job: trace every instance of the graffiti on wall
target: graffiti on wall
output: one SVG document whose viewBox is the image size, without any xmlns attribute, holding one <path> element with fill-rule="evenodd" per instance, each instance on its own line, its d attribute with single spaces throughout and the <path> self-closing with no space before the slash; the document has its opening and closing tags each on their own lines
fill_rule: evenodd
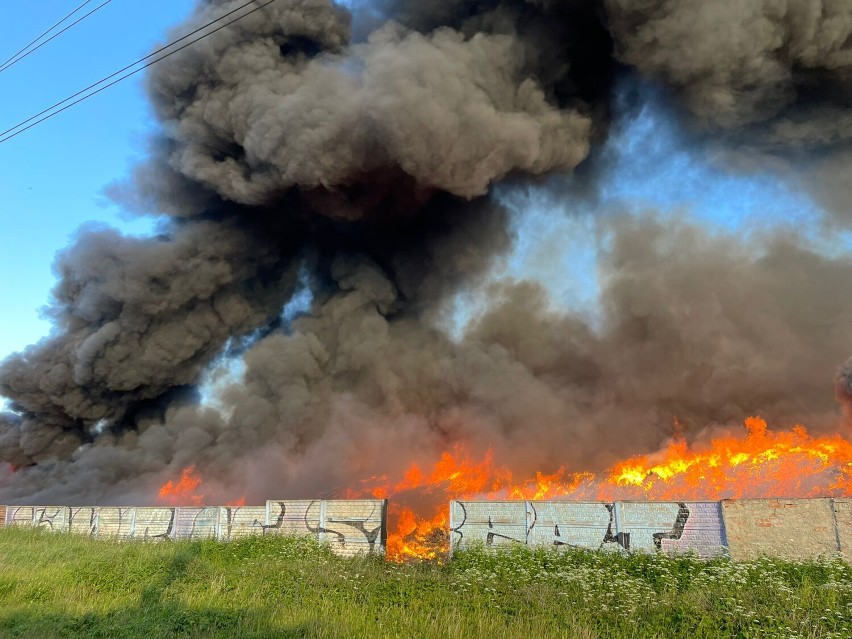
<svg viewBox="0 0 852 639">
<path fill-rule="evenodd" d="M 362 552 L 365 545 L 370 553 L 376 548 L 384 548 L 386 541 L 386 502 L 382 500 L 364 500 L 360 501 L 326 501 L 322 511 L 317 532 L 320 539 L 338 547 L 339 554 L 349 554 Z"/>
<path fill-rule="evenodd" d="M 716 502 L 618 502 L 619 516 L 619 529 L 629 536 L 629 550 L 659 551 L 667 553 L 681 553 L 690 551 L 705 557 L 714 556 L 724 553 L 727 546 L 720 504 Z"/>
<path fill-rule="evenodd" d="M 151 540 L 196 539 L 210 538 L 224 541 L 252 535 L 280 534 L 315 537 L 328 542 L 335 553 L 349 555 L 367 552 L 384 552 L 386 539 L 386 502 L 382 500 L 344 500 L 282 501 L 269 501 L 265 506 L 182 507 L 72 507 L 16 506 L 2 507 L 2 525 L 43 527 L 56 532 L 70 532 L 106 538 Z"/>
<path fill-rule="evenodd" d="M 611 544 L 625 545 L 625 540 L 616 529 L 614 504 L 597 502 L 503 502 L 453 501 L 451 505 L 451 542 L 453 549 L 479 542 L 489 546 L 498 546 L 510 544 L 539 545 L 601 549 Z"/>
<path fill-rule="evenodd" d="M 693 551 L 702 556 L 722 554 L 726 546 L 719 504 L 715 502 L 540 502 L 534 501 L 516 502 L 454 501 L 450 505 L 451 545 L 453 549 L 463 548 L 479 542 L 491 547 L 510 544 L 632 551 L 637 550 L 671 552 Z"/>
<path fill-rule="evenodd" d="M 788 558 L 809 558 L 838 552 L 848 559 L 852 553 L 852 499 L 757 499 L 716 502 L 634 502 L 454 501 L 450 503 L 451 550 L 481 543 L 494 548 L 516 545 L 673 553 L 690 551 L 707 558 L 728 552 L 733 560 L 750 559 L 763 554 Z M 0 506 L 0 527 L 34 526 L 57 532 L 70 532 L 100 537 L 147 540 L 200 539 L 231 540 L 247 535 L 306 535 L 328 542 L 334 552 L 344 555 L 386 551 L 386 500 L 319 501 L 275 501 L 259 506 L 150 508 L 122 507 Z"/>
<path fill-rule="evenodd" d="M 182 507 L 176 508 L 174 534 L 175 539 L 189 540 L 214 539 L 219 538 L 219 507 Z"/>
<path fill-rule="evenodd" d="M 386 502 L 382 500 L 310 500 L 312 501 L 289 502 L 273 501 L 267 502 L 268 521 L 275 522 L 266 529 L 272 534 L 309 534 L 330 545 L 337 553 L 346 555 L 379 550 L 383 552 L 386 541 Z"/>
</svg>

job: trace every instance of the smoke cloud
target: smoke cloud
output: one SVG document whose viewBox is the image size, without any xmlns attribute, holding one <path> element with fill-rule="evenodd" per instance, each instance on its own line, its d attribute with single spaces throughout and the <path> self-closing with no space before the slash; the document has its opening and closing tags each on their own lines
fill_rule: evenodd
<svg viewBox="0 0 852 639">
<path fill-rule="evenodd" d="M 329 492 L 355 478 L 392 469 L 462 442 L 479 452 L 491 448 L 521 471 L 600 467 L 624 455 L 655 450 L 668 435 L 674 416 L 686 424 L 688 437 L 758 412 L 779 426 L 803 421 L 818 429 L 835 426 L 837 409 L 829 379 L 850 345 L 852 260 L 822 256 L 818 248 L 773 230 L 748 243 L 683 222 L 674 224 L 649 214 L 598 218 L 602 321 L 593 325 L 582 311 L 554 310 L 542 289 L 531 282 L 489 282 L 488 273 L 513 245 L 510 216 L 493 195 L 496 185 L 532 183 L 585 166 L 592 181 L 597 150 L 607 135 L 618 78 L 639 74 L 665 87 L 672 111 L 734 152 L 742 145 L 807 169 L 795 174 L 839 212 L 849 164 L 829 163 L 827 157 L 852 157 L 848 149 L 852 15 L 841 2 L 728 2 L 497 0 L 375 3 L 354 22 L 348 10 L 327 0 L 280 0 L 151 68 L 147 88 L 161 125 L 149 159 L 116 194 L 130 205 L 164 217 L 162 235 L 134 240 L 111 230 L 88 229 L 57 258 L 52 307 L 53 335 L 0 365 L 0 392 L 11 400 L 11 410 L 0 415 L 0 459 L 19 469 L 0 483 L 0 496 L 9 501 L 150 501 L 151 487 L 189 463 L 225 486 L 237 484 L 252 498 Z M 224 412 L 200 404 L 195 387 L 232 340 L 241 342 L 246 373 L 219 393 Z M 455 297 L 487 287 L 487 305 L 456 339 L 442 328 Z M 207 0 L 177 33 L 185 32 L 239 6 L 239 1 Z M 280 313 L 299 287 L 305 277 L 314 297 L 308 312 L 290 323 Z M 837 399 L 848 395 L 848 372 L 837 375 Z"/>
</svg>

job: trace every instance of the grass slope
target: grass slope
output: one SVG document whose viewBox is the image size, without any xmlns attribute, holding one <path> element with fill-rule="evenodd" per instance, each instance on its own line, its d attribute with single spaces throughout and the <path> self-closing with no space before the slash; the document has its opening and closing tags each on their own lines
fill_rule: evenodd
<svg viewBox="0 0 852 639">
<path fill-rule="evenodd" d="M 32 530 L 0 530 L 0 637 L 107 637 L 111 638 L 232 637 L 377 637 L 610 638 L 833 637 L 852 638 L 852 567 L 836 559 L 803 564 L 771 560 L 741 564 L 647 555 L 630 556 L 577 550 L 559 553 L 521 548 L 494 556 L 483 551 L 466 552 L 447 564 L 393 565 L 376 558 L 339 560 L 312 540 L 258 537 L 232 542 L 120 543 Z"/>
</svg>

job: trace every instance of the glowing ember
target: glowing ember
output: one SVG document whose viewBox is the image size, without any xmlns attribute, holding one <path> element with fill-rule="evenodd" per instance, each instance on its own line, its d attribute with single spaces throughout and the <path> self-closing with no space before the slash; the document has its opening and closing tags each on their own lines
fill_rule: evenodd
<svg viewBox="0 0 852 639">
<path fill-rule="evenodd" d="M 203 504 L 204 495 L 197 492 L 201 484 L 201 479 L 193 465 L 183 470 L 180 478 L 177 482 L 169 481 L 160 488 L 158 495 L 158 501 L 172 506 L 187 505 L 199 506 Z"/>
<path fill-rule="evenodd" d="M 787 432 L 769 432 L 764 420 L 754 417 L 746 420 L 747 435 L 740 437 L 721 437 L 702 447 L 690 448 L 676 424 L 676 438 L 667 448 L 655 455 L 634 457 L 615 464 L 607 473 L 597 476 L 590 472 L 570 473 L 562 469 L 552 474 L 537 473 L 532 478 L 517 480 L 508 468 L 494 466 L 491 452 L 480 461 L 473 461 L 462 447 L 442 454 L 429 472 L 413 463 L 397 483 L 385 477 L 372 478 L 377 482 L 361 491 L 350 491 L 349 496 L 369 495 L 391 499 L 389 506 L 388 558 L 398 561 L 435 558 L 446 552 L 448 542 L 447 501 L 451 499 L 565 499 L 609 501 L 619 499 L 677 500 L 715 500 L 728 498 L 842 496 L 852 496 L 852 443 L 841 437 L 813 437 L 800 425 Z M 432 504 L 427 508 L 413 508 L 405 504 L 426 501 Z M 426 509 L 433 515 L 415 514 Z"/>
</svg>

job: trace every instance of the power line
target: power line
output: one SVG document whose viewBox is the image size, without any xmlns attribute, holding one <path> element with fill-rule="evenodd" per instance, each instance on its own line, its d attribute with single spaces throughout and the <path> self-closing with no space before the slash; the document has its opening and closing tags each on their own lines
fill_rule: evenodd
<svg viewBox="0 0 852 639">
<path fill-rule="evenodd" d="M 62 22 L 62 21 L 40 36 L 0 66 L 0 73 L 13 66 L 51 41 L 74 26 L 102 8 L 113 0 L 106 0 L 105 2 L 76 20 L 43 42 L 42 42 L 19 57 L 17 57 L 20 53 L 28 48 L 56 26 Z M 86 4 L 92 0 L 87 0 Z"/>
<path fill-rule="evenodd" d="M 248 0 L 250 1 L 200 27 L 176 40 L 162 47 L 92 84 L 45 109 L 10 128 L 4 131 L 0 132 L 0 138 L 20 127 L 79 96 L 118 75 L 172 47 L 176 44 L 209 27 L 222 19 L 227 17 L 241 10 L 254 3 L 257 0 Z"/>
<path fill-rule="evenodd" d="M 86 92 L 114 77 L 172 47 L 176 44 L 213 25 L 228 16 L 254 3 L 257 0 L 251 0 L 245 4 L 219 17 L 144 57 L 132 63 L 91 85 L 0 133 L 0 144 L 41 123 L 129 77 L 186 48 L 226 27 L 271 4 L 277 0 L 269 0 L 246 13 L 189 42 L 178 48 L 163 55 L 95 90 L 90 93 Z M 53 110 L 80 95 L 82 96 L 58 110 Z"/>
<path fill-rule="evenodd" d="M 66 20 L 94 0 L 86 0 L 86 1 L 49 28 L 28 44 L 9 58 L 1 63 L 0 62 L 0 67 L 4 67 L 9 61 L 17 57 L 21 53 L 26 50 L 35 43 Z"/>
</svg>

